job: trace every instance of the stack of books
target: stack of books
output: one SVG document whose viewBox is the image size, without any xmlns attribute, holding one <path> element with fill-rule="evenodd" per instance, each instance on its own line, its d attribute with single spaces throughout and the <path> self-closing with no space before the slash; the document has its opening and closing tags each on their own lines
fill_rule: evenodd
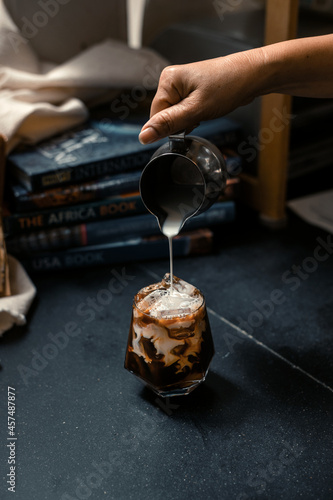
<svg viewBox="0 0 333 500">
<path fill-rule="evenodd" d="M 91 119 L 81 127 L 36 145 L 15 150 L 8 156 L 6 187 L 7 198 L 3 220 L 8 252 L 17 256 L 29 270 L 47 270 L 90 266 L 168 257 L 168 247 L 154 216 L 147 212 L 139 193 L 139 181 L 142 170 L 160 143 L 144 146 L 139 143 L 138 136 L 142 123 L 107 119 Z M 239 143 L 242 132 L 241 127 L 233 121 L 223 118 L 204 123 L 194 133 L 210 140 L 223 150 L 230 176 L 226 189 L 220 200 L 207 211 L 189 220 L 181 233 L 174 241 L 174 256 L 207 252 L 212 248 L 213 226 L 235 220 L 235 196 L 238 179 L 237 174 L 241 168 L 241 158 L 232 149 Z"/>
</svg>

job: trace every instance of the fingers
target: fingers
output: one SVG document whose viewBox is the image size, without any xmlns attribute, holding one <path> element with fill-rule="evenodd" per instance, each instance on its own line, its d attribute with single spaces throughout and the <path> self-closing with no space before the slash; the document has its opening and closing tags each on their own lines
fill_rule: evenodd
<svg viewBox="0 0 333 500">
<path fill-rule="evenodd" d="M 148 144 L 168 136 L 181 130 L 191 131 L 200 121 L 199 111 L 201 107 L 197 105 L 198 99 L 192 94 L 175 105 L 167 107 L 161 111 L 153 115 L 147 123 L 143 127 L 139 136 L 139 139 L 142 144 Z"/>
<path fill-rule="evenodd" d="M 147 127 L 142 129 L 139 135 L 139 140 L 141 144 L 146 145 L 144 144 L 149 144 L 159 140 L 161 138 L 156 130 L 152 127 L 147 124 L 144 126 Z"/>
<path fill-rule="evenodd" d="M 163 70 L 160 77 L 157 91 L 152 103 L 150 113 L 150 117 L 161 111 L 182 101 L 183 98 L 187 97 L 189 92 L 185 90 L 183 85 L 184 73 L 183 66 L 169 66 Z"/>
<path fill-rule="evenodd" d="M 147 144 L 156 141 L 180 130 L 192 130 L 197 122 L 201 120 L 197 115 L 200 108 L 198 100 L 198 92 L 196 92 L 195 86 L 188 80 L 188 66 L 171 66 L 164 69 L 161 75 L 157 91 L 151 107 L 150 119 L 143 127 L 139 137 L 140 143 Z"/>
</svg>

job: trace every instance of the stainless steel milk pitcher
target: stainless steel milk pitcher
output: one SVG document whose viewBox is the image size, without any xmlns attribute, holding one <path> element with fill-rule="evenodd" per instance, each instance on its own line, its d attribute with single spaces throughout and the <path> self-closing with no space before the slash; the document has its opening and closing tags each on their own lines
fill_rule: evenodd
<svg viewBox="0 0 333 500">
<path fill-rule="evenodd" d="M 178 214 L 181 221 L 180 230 L 187 219 L 206 210 L 216 201 L 226 185 L 227 172 L 223 155 L 215 145 L 203 138 L 195 136 L 185 136 L 185 131 L 169 136 L 169 141 L 162 145 L 154 154 L 142 173 L 140 181 L 140 191 L 143 202 L 148 210 L 157 218 L 161 231 L 167 216 L 172 212 Z"/>
</svg>

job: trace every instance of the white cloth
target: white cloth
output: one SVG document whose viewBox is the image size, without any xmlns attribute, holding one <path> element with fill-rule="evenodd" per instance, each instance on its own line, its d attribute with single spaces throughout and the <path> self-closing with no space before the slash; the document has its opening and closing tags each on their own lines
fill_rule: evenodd
<svg viewBox="0 0 333 500">
<path fill-rule="evenodd" d="M 36 294 L 36 289 L 34 285 L 19 262 L 13 256 L 8 256 L 9 271 L 9 275 L 11 291 L 11 296 L 7 297 L 2 297 L 0 300 L 0 336 L 7 330 L 11 328 L 14 324 L 19 325 L 24 325 L 26 322 L 26 315 Z"/>
<path fill-rule="evenodd" d="M 150 49 L 130 49 L 125 42 L 110 39 L 101 41 L 68 60 L 58 65 L 45 61 L 39 60 L 27 41 L 22 36 L 0 0 L 0 133 L 7 137 L 6 153 L 10 152 L 18 143 L 33 143 L 85 121 L 88 115 L 88 107 L 94 103 L 109 100 L 122 90 L 137 87 L 144 91 L 149 80 L 149 90 L 157 86 L 159 75 L 168 62 Z"/>
</svg>

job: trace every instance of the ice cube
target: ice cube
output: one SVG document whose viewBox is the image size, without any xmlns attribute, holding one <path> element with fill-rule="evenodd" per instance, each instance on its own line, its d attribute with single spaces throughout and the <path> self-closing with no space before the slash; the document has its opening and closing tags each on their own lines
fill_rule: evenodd
<svg viewBox="0 0 333 500">
<path fill-rule="evenodd" d="M 193 319 L 186 319 L 182 321 L 175 321 L 167 324 L 167 327 L 169 331 L 174 330 L 184 329 L 189 330 L 194 330 L 195 319 L 192 317 Z"/>
<path fill-rule="evenodd" d="M 173 276 L 173 289 L 185 295 L 190 297 L 199 293 L 197 289 L 192 285 L 181 279 L 175 276 Z M 168 272 L 164 277 L 161 284 L 167 287 L 170 287 L 170 275 Z"/>
<path fill-rule="evenodd" d="M 192 285 L 176 277 L 174 279 L 174 285 L 171 290 L 170 283 L 170 275 L 166 274 L 161 283 L 152 285 L 141 290 L 137 295 L 137 306 L 140 311 L 152 317 L 159 319 L 169 319 L 177 316 L 182 317 L 196 311 L 203 304 L 203 298 L 199 291 Z"/>
<path fill-rule="evenodd" d="M 168 318 L 173 318 L 177 316 L 183 316 L 181 315 L 191 314 L 191 308 L 185 308 L 187 309 L 180 308 L 176 309 L 172 309 L 168 308 L 170 309 L 165 309 L 161 311 L 160 310 L 160 314 L 161 318 L 167 319 Z"/>
<path fill-rule="evenodd" d="M 162 290 L 158 289 L 160 290 L 154 290 L 147 295 L 143 298 L 137 303 L 137 307 L 143 312 L 147 314 L 154 315 L 154 312 L 159 310 L 160 304 L 161 301 L 163 296 L 166 295 L 167 291 L 166 290 Z"/>
</svg>

